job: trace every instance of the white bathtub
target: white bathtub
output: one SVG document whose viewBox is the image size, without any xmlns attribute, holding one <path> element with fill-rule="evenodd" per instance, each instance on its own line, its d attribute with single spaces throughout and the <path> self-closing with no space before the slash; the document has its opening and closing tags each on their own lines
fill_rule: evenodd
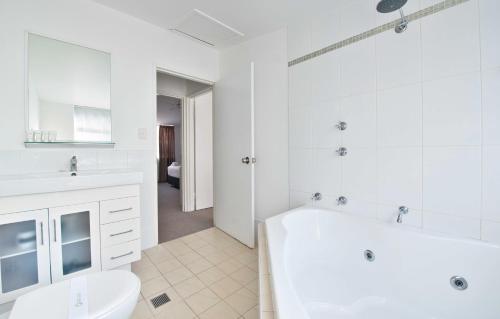
<svg viewBox="0 0 500 319">
<path fill-rule="evenodd" d="M 500 319 L 500 247 L 478 241 L 442 237 L 409 229 L 403 225 L 390 225 L 351 216 L 341 213 L 304 206 L 266 220 L 270 264 L 274 294 L 275 311 L 279 319 L 338 319 L 342 318 L 371 319 Z M 460 291 L 452 287 L 449 279 L 454 276 L 462 276 L 468 283 L 468 288 Z M 372 250 L 376 258 L 370 262 L 365 257 L 365 250 Z"/>
</svg>

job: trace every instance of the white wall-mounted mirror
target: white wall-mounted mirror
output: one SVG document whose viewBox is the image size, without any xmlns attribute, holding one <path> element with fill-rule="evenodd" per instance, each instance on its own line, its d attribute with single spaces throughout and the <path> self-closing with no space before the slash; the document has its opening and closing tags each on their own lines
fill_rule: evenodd
<svg viewBox="0 0 500 319">
<path fill-rule="evenodd" d="M 27 142 L 44 143 L 51 142 L 86 143 L 111 143 L 111 112 L 110 95 L 111 59 L 109 53 L 96 50 L 30 33 L 28 37 L 27 126 Z"/>
</svg>

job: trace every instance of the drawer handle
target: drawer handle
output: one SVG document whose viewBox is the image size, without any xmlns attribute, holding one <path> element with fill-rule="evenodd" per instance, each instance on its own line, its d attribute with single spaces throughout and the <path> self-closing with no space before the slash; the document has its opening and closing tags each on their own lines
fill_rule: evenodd
<svg viewBox="0 0 500 319">
<path fill-rule="evenodd" d="M 128 208 L 117 210 L 109 211 L 109 213 L 116 213 L 120 212 L 129 211 L 133 209 L 134 208 L 130 207 Z"/>
<path fill-rule="evenodd" d="M 126 231 L 113 234 L 110 234 L 110 238 L 111 237 L 122 235 L 133 232 L 133 229 L 128 230 Z"/>
<path fill-rule="evenodd" d="M 113 260 L 125 257 L 133 254 L 133 251 L 131 251 L 127 253 L 122 255 L 117 256 L 113 256 L 109 259 Z"/>
</svg>

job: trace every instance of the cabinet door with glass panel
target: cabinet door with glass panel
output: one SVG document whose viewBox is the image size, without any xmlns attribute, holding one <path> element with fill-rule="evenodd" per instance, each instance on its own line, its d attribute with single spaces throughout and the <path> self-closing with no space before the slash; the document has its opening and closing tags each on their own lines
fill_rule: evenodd
<svg viewBox="0 0 500 319">
<path fill-rule="evenodd" d="M 99 223 L 99 203 L 91 203 L 53 208 L 49 208 L 49 214 L 51 249 L 52 282 L 58 281 L 91 272 L 99 271 L 101 269 L 100 258 Z"/>
<path fill-rule="evenodd" d="M 6 214 L 0 215 L 0 304 L 13 300 L 19 296 L 31 290 L 50 283 L 50 261 L 48 231 L 48 214 L 47 210 L 32 211 Z"/>
</svg>

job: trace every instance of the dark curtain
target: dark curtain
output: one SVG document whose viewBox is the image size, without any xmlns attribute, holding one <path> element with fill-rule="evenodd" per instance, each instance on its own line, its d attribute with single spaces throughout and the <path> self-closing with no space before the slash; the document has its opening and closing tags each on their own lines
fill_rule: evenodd
<svg viewBox="0 0 500 319">
<path fill-rule="evenodd" d="M 158 182 L 167 182 L 167 169 L 170 164 L 175 161 L 175 135 L 173 126 L 160 126 L 159 131 L 159 167 Z"/>
</svg>

